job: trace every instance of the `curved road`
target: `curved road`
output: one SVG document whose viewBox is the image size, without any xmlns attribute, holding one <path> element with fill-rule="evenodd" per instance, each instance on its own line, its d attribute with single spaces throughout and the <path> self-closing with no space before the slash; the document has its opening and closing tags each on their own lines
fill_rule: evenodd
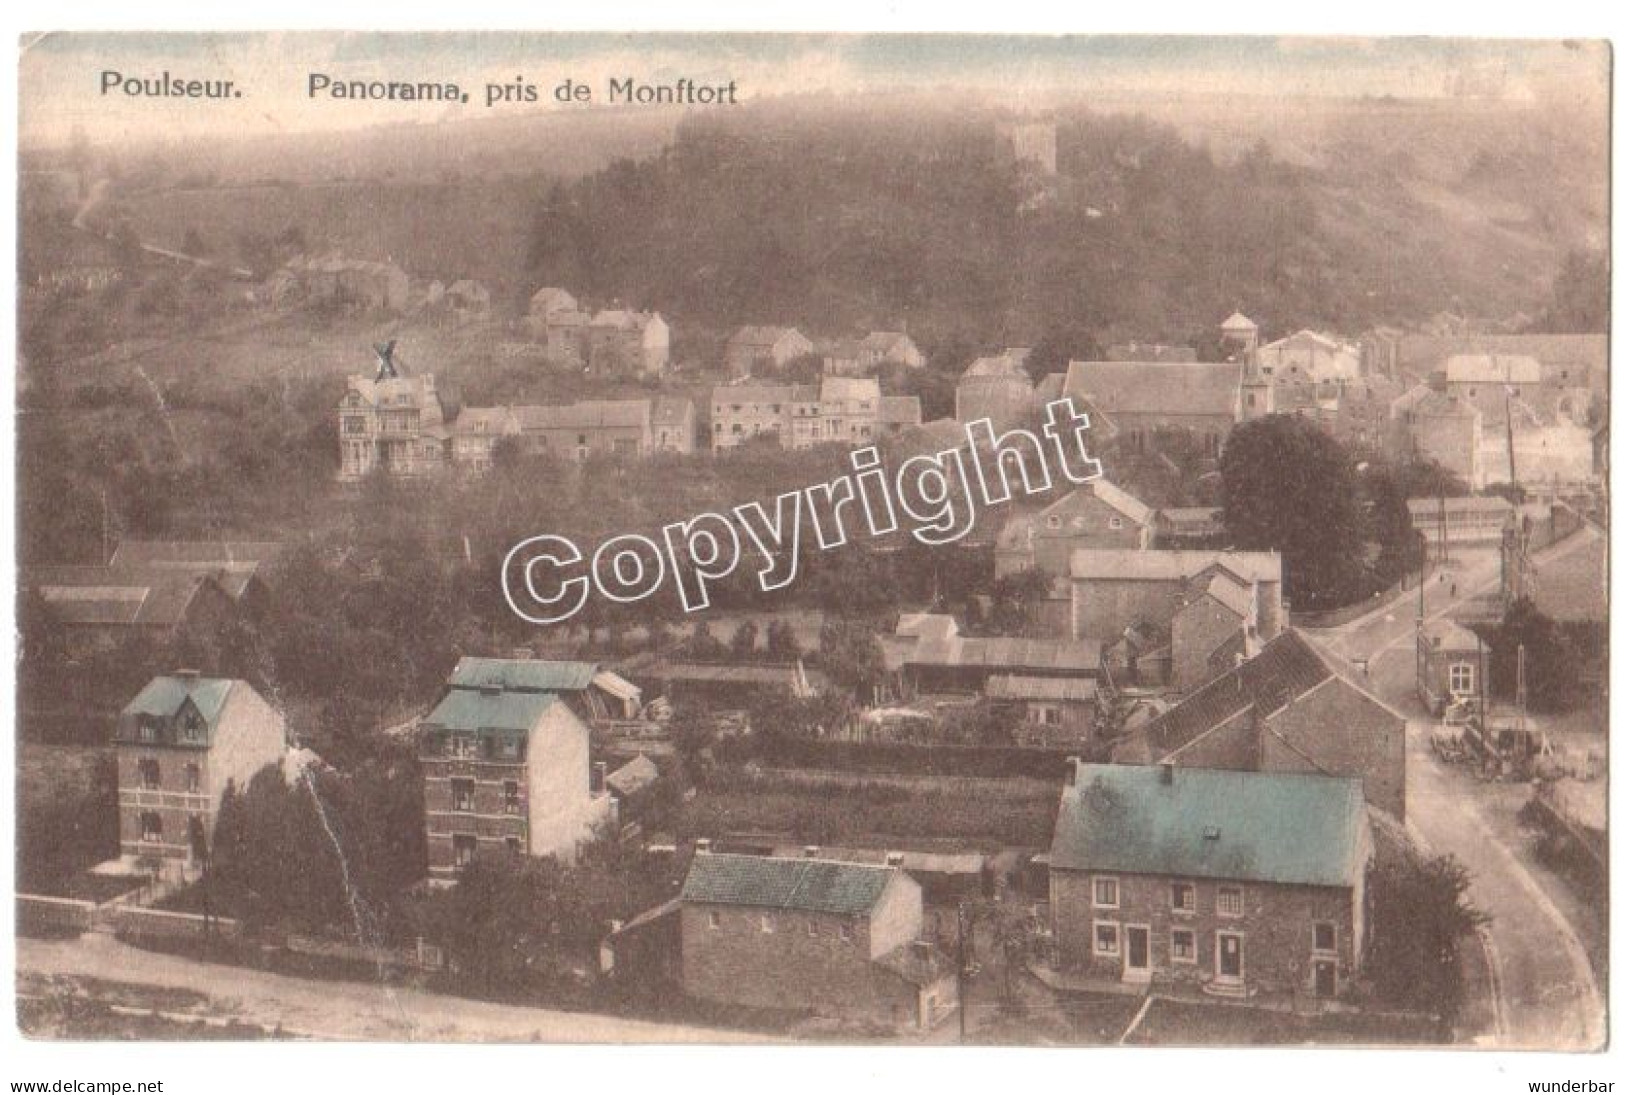
<svg viewBox="0 0 1625 1095">
<path fill-rule="evenodd" d="M 1417 596 L 1414 590 L 1398 600 L 1344 626 L 1311 633 L 1331 650 L 1349 659 L 1367 661 L 1372 689 L 1407 718 L 1407 824 L 1435 854 L 1451 853 L 1472 872 L 1471 900 L 1494 918 L 1486 932 L 1496 980 L 1497 1048 L 1600 1049 L 1607 1039 L 1605 1006 L 1587 956 L 1572 926 L 1522 860 L 1523 848 L 1510 814 L 1527 795 L 1525 785 L 1483 784 L 1464 769 L 1443 764 L 1429 745 L 1433 723 L 1414 693 L 1414 643 Z M 1481 552 L 1461 560 L 1443 584 L 1436 579 L 1428 585 L 1427 619 L 1445 617 L 1471 595 L 1489 590 L 1499 578 L 1494 552 Z M 1549 560 L 1582 546 L 1594 532 L 1583 530 L 1539 554 L 1536 561 Z M 1460 596 L 1447 596 L 1452 581 Z"/>
</svg>

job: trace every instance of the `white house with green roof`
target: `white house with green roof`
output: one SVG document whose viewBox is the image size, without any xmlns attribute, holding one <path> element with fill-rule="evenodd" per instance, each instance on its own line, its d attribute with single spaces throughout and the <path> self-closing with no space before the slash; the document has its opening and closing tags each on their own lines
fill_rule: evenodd
<svg viewBox="0 0 1625 1095">
<path fill-rule="evenodd" d="M 231 783 L 241 791 L 260 770 L 281 762 L 287 745 L 284 717 L 249 685 L 241 680 L 203 677 L 189 669 L 153 678 L 120 713 L 114 736 L 117 759 L 121 859 L 171 880 L 191 879 L 199 870 L 212 838 L 221 795 Z"/>
<path fill-rule="evenodd" d="M 1121 982 L 1161 991 L 1191 990 L 1213 995 L 1294 1000 L 1343 995 L 1359 973 L 1365 944 L 1366 873 L 1371 854 L 1370 828 L 1360 780 L 1311 774 L 1078 763 L 1062 796 L 1049 858 L 1051 913 L 1059 966 L 1082 981 Z"/>
</svg>

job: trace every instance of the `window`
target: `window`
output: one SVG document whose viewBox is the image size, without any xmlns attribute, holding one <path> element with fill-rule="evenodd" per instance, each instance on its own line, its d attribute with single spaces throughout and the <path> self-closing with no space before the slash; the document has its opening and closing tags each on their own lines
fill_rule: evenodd
<svg viewBox="0 0 1625 1095">
<path fill-rule="evenodd" d="M 142 742 L 152 742 L 156 740 L 157 736 L 156 726 L 149 722 L 141 724 L 139 728 L 139 737 Z"/>
<path fill-rule="evenodd" d="M 1109 528 L 1113 530 L 1119 530 L 1123 528 L 1124 523 L 1122 517 L 1114 516 L 1109 519 L 1108 524 Z"/>
<path fill-rule="evenodd" d="M 1171 933 L 1170 942 L 1171 960 L 1176 963 L 1195 964 L 1197 960 L 1196 953 L 1195 934 L 1193 930 L 1187 929 L 1174 929 Z"/>
<path fill-rule="evenodd" d="M 1176 881 L 1171 888 L 1171 907 L 1175 912 L 1188 913 L 1194 913 L 1196 906 L 1194 884 Z"/>
<path fill-rule="evenodd" d="M 200 767 L 195 761 L 187 764 L 185 769 L 186 789 L 188 793 L 197 794 L 201 792 L 201 772 Z"/>
<path fill-rule="evenodd" d="M 1217 915 L 1228 917 L 1239 917 L 1243 915 L 1244 908 L 1243 893 L 1241 887 L 1219 887 L 1217 894 Z"/>
<path fill-rule="evenodd" d="M 719 912 L 715 911 L 708 912 L 707 923 L 708 930 L 720 930 L 721 924 L 721 917 Z"/>
<path fill-rule="evenodd" d="M 817 920 L 809 919 L 806 924 L 806 932 L 809 937 L 819 937 L 819 928 Z"/>
<path fill-rule="evenodd" d="M 520 806 L 519 785 L 517 781 L 504 781 L 503 786 L 503 792 L 504 812 L 510 814 L 516 814 L 520 812 Z"/>
<path fill-rule="evenodd" d="M 1096 877 L 1093 882 L 1093 906 L 1101 908 L 1117 908 L 1119 903 L 1118 882 L 1116 878 L 1104 877 Z"/>
<path fill-rule="evenodd" d="M 1053 530 L 1061 528 L 1062 522 L 1061 518 L 1056 515 L 1051 515 L 1046 520 L 1047 527 Z"/>
<path fill-rule="evenodd" d="M 477 847 L 477 839 L 474 835 L 459 834 L 453 836 L 454 860 L 456 867 L 466 867 L 473 862 Z"/>
<path fill-rule="evenodd" d="M 505 838 L 505 844 L 510 858 L 518 858 L 521 854 L 522 850 L 520 838 L 516 836 L 509 836 Z"/>
<path fill-rule="evenodd" d="M 840 925 L 839 934 L 841 941 L 849 943 L 852 939 L 852 930 L 850 924 L 844 923 Z"/>
<path fill-rule="evenodd" d="M 1475 680 L 1474 665 L 1470 662 L 1457 662 L 1451 664 L 1449 668 L 1450 691 L 1454 694 L 1461 695 L 1470 695 L 1474 692 Z"/>
<path fill-rule="evenodd" d="M 149 790 L 158 790 L 161 783 L 161 776 L 159 762 L 154 759 L 140 759 L 138 766 L 140 782 L 142 789 Z"/>
<path fill-rule="evenodd" d="M 455 758 L 472 759 L 476 753 L 476 742 L 474 736 L 470 735 L 457 734 L 448 736 L 448 754 Z"/>
<path fill-rule="evenodd" d="M 140 821 L 141 825 L 141 840 L 147 842 L 160 842 L 163 836 L 162 829 L 162 820 L 159 814 L 152 812 L 141 813 Z"/>
<path fill-rule="evenodd" d="M 1329 923 L 1314 923 L 1313 928 L 1313 950 L 1317 952 L 1336 952 L 1336 925 Z"/>
<path fill-rule="evenodd" d="M 452 801 L 453 810 L 461 812 L 472 812 L 474 808 L 474 788 L 473 781 L 468 779 L 453 779 L 451 783 Z"/>
<path fill-rule="evenodd" d="M 1093 932 L 1093 950 L 1095 955 L 1102 956 L 1116 956 L 1120 953 L 1119 932 L 1119 926 L 1114 922 L 1095 922 Z"/>
<path fill-rule="evenodd" d="M 518 738 L 512 737 L 505 737 L 500 740 L 499 749 L 502 759 L 520 759 L 520 743 Z"/>
<path fill-rule="evenodd" d="M 760 929 L 763 934 L 773 934 L 776 930 L 776 923 L 773 916 L 769 914 L 763 914 L 760 919 Z"/>
</svg>

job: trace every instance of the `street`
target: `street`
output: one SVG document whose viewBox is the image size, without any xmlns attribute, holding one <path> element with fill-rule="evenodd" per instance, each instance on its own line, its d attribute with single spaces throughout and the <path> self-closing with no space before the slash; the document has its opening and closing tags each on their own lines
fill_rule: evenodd
<svg viewBox="0 0 1625 1095">
<path fill-rule="evenodd" d="M 1538 878 L 1543 872 L 1527 861 L 1513 815 L 1527 796 L 1527 785 L 1482 782 L 1464 768 L 1444 764 L 1430 748 L 1432 721 L 1414 692 L 1414 643 L 1418 594 L 1414 589 L 1393 602 L 1343 626 L 1310 633 L 1336 654 L 1367 665 L 1372 690 L 1407 718 L 1407 824 L 1431 854 L 1452 854 L 1472 872 L 1471 900 L 1494 918 L 1486 932 L 1495 976 L 1500 1048 L 1595 1049 L 1606 1041 L 1605 1009 L 1590 962 L 1570 921 Z M 1493 551 L 1462 552 L 1442 583 L 1430 573 L 1425 604 L 1428 620 L 1443 618 L 1473 594 L 1485 592 L 1498 580 L 1498 562 Z M 1546 562 L 1582 545 L 1584 532 L 1560 542 L 1536 557 Z"/>
<path fill-rule="evenodd" d="M 23 937 L 17 939 L 17 974 L 62 975 L 195 990 L 210 997 L 210 1017 L 231 1017 L 283 1029 L 293 1036 L 329 1040 L 441 1042 L 676 1043 L 743 1043 L 769 1040 L 744 1032 L 632 1020 L 603 1015 L 488 1003 L 409 988 L 342 981 L 312 981 L 241 968 L 221 966 L 128 946 L 107 934 L 90 933 L 72 940 L 45 940 Z"/>
</svg>

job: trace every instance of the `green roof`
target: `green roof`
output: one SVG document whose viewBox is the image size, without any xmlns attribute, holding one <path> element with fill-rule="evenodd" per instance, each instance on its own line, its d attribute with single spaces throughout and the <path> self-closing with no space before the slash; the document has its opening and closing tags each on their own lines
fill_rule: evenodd
<svg viewBox="0 0 1625 1095">
<path fill-rule="evenodd" d="M 450 682 L 454 688 L 479 688 L 483 686 L 496 685 L 509 690 L 544 692 L 580 691 L 588 688 L 598 670 L 597 664 L 572 661 L 462 657 L 453 671 Z"/>
<path fill-rule="evenodd" d="M 183 702 L 189 698 L 212 730 L 215 725 L 231 689 L 236 682 L 231 679 L 205 678 L 188 678 L 166 675 L 153 678 L 123 710 L 125 716 L 146 716 L 171 719 L 180 709 Z"/>
<path fill-rule="evenodd" d="M 556 697 L 548 693 L 510 692 L 483 692 L 477 689 L 453 687 L 422 723 L 426 728 L 456 731 L 502 730 L 527 732 L 533 728 L 542 714 L 555 702 Z"/>
<path fill-rule="evenodd" d="M 1079 764 L 1075 784 L 1064 789 L 1050 856 L 1052 868 L 1309 885 L 1346 886 L 1356 883 L 1361 864 L 1363 801 L 1360 780 L 1298 773 L 1265 773 L 1177 767 Z"/>
<path fill-rule="evenodd" d="M 794 910 L 842 915 L 863 915 L 871 910 L 895 873 L 895 869 L 861 864 L 802 858 L 779 858 L 702 852 L 693 858 L 681 895 L 684 901 Z"/>
</svg>

